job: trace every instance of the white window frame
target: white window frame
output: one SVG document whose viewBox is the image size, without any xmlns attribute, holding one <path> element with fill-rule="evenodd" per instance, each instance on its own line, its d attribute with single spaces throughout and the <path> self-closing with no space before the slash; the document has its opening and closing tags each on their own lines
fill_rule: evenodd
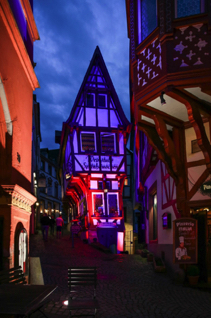
<svg viewBox="0 0 211 318">
<path fill-rule="evenodd" d="M 94 195 L 97 195 L 95 194 L 100 195 L 102 196 L 103 208 L 103 215 L 105 215 L 105 209 L 104 196 L 104 192 L 92 192 L 92 210 L 93 214 L 92 212 L 93 216 L 95 211 L 94 208 Z"/>
<path fill-rule="evenodd" d="M 117 211 L 119 216 L 119 193 L 117 192 L 108 192 L 107 195 L 107 213 L 109 216 L 109 196 L 112 195 L 116 194 L 117 196 Z"/>
<path fill-rule="evenodd" d="M 116 153 L 117 152 L 116 149 L 116 134 L 114 133 L 107 132 L 109 133 L 105 132 L 101 132 L 100 135 L 100 139 L 101 145 L 100 143 L 101 147 L 101 152 L 106 154 L 107 152 L 108 151 L 103 151 L 102 148 L 102 135 L 106 135 L 104 134 L 109 135 L 113 135 L 114 137 L 114 152 L 110 152 L 112 153 Z"/>
<path fill-rule="evenodd" d="M 85 152 L 84 153 L 91 151 L 89 150 L 83 150 L 82 147 L 82 134 L 93 134 L 94 136 L 94 140 L 95 150 L 92 152 L 96 152 L 97 151 L 96 144 L 96 133 L 95 132 L 81 131 L 80 136 L 80 146 L 81 152 Z"/>
</svg>

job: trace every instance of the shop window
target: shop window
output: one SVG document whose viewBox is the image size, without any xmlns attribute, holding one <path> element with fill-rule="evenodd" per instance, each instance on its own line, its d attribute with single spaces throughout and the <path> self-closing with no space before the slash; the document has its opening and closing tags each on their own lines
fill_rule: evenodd
<svg viewBox="0 0 211 318">
<path fill-rule="evenodd" d="M 116 152 L 115 149 L 115 135 L 113 134 L 105 133 L 101 133 L 101 151 L 104 152 L 109 152 L 113 153 Z"/>
<path fill-rule="evenodd" d="M 103 194 L 101 193 L 95 193 L 91 194 L 93 195 L 93 209 L 95 214 L 104 214 L 104 205 Z"/>
<path fill-rule="evenodd" d="M 138 9 L 137 7 L 138 15 L 138 43 L 141 43 L 157 26 L 157 0 L 138 0 Z"/>
<path fill-rule="evenodd" d="M 180 18 L 188 16 L 195 15 L 205 12 L 205 0 L 175 0 L 175 16 L 176 18 Z"/>
<path fill-rule="evenodd" d="M 149 240 L 152 241 L 157 241 L 157 193 L 155 189 L 150 195 L 149 198 Z"/>
<path fill-rule="evenodd" d="M 108 193 L 107 197 L 108 203 L 108 209 L 109 215 L 111 215 L 117 213 L 118 213 L 119 208 L 118 207 L 118 194 L 116 193 Z"/>
<path fill-rule="evenodd" d="M 95 133 L 88 133 L 82 132 L 81 135 L 81 150 L 84 151 L 94 151 L 96 150 L 95 143 Z"/>
</svg>

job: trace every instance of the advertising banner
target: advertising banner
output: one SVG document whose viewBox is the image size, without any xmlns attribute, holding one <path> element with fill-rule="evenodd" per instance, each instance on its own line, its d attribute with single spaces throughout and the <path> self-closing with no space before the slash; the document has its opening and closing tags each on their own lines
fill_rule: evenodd
<svg viewBox="0 0 211 318">
<path fill-rule="evenodd" d="M 197 220 L 196 220 L 192 218 L 179 218 L 181 219 L 174 220 L 173 223 L 173 262 L 179 264 L 194 264 L 198 262 L 198 231 Z"/>
</svg>

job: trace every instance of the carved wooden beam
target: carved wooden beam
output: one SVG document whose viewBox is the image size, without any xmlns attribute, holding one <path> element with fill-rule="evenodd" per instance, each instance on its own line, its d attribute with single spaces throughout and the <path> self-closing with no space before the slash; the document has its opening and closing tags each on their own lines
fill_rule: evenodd
<svg viewBox="0 0 211 318">
<path fill-rule="evenodd" d="M 175 181 L 176 185 L 178 182 L 178 178 L 173 169 L 171 160 L 169 156 L 168 156 L 166 152 L 163 144 L 157 132 L 155 127 L 151 127 L 153 126 L 147 124 L 147 121 L 144 125 L 144 123 L 142 120 L 141 124 L 138 124 L 138 128 L 145 133 L 148 138 L 149 143 L 156 151 L 158 155 L 158 158 L 164 162 L 169 173 Z"/>
<path fill-rule="evenodd" d="M 195 131 L 197 137 L 197 141 L 200 148 L 204 155 L 207 168 L 210 174 L 211 172 L 211 146 L 205 131 L 205 129 L 201 115 L 199 109 L 203 108 L 203 111 L 206 103 L 203 101 L 192 97 L 191 94 L 186 94 L 186 92 L 173 88 L 172 89 L 168 94 L 172 97 L 176 99 L 185 104 L 185 105 L 187 109 L 189 120 L 193 127 Z"/>
</svg>

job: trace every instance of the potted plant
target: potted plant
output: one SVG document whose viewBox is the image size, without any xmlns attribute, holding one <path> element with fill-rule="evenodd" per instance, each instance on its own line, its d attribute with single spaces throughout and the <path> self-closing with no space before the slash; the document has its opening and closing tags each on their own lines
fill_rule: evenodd
<svg viewBox="0 0 211 318">
<path fill-rule="evenodd" d="M 194 265 L 189 265 L 187 269 L 187 275 L 189 282 L 190 285 L 196 285 L 198 284 L 199 274 L 199 270 L 198 266 Z"/>
<path fill-rule="evenodd" d="M 147 256 L 147 261 L 149 262 L 153 262 L 153 258 L 154 254 L 152 253 L 148 253 Z"/>
<path fill-rule="evenodd" d="M 147 258 L 147 256 L 149 253 L 150 252 L 146 249 L 142 249 L 141 253 L 141 257 L 146 258 Z"/>
<path fill-rule="evenodd" d="M 155 272 L 166 272 L 166 268 L 165 265 L 163 261 L 160 257 L 153 257 L 153 263 Z"/>
</svg>

